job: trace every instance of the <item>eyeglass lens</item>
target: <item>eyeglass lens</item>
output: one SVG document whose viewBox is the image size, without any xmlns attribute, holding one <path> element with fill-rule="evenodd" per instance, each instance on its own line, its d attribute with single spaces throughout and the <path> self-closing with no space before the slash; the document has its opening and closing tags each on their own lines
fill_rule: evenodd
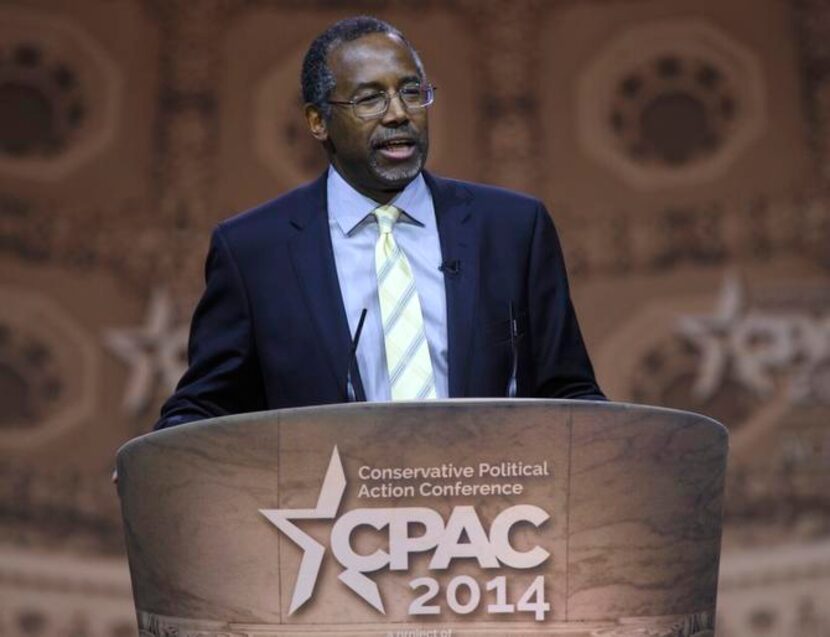
<svg viewBox="0 0 830 637">
<path fill-rule="evenodd" d="M 378 93 L 358 100 L 354 102 L 354 107 L 356 114 L 362 117 L 378 116 L 386 112 L 391 101 L 390 96 L 386 93 Z M 414 86 L 403 88 L 394 95 L 399 97 L 406 108 L 423 108 L 431 104 L 433 97 L 433 91 L 431 86 L 419 87 Z"/>
</svg>

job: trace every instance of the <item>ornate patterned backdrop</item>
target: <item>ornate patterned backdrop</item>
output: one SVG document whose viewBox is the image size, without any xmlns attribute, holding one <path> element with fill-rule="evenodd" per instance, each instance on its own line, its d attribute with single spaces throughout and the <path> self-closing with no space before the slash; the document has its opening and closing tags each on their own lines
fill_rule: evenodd
<svg viewBox="0 0 830 637">
<path fill-rule="evenodd" d="M 307 42 L 331 21 L 356 12 L 374 13 L 400 26 L 419 49 L 440 96 L 434 108 L 432 171 L 526 190 L 546 200 L 562 234 L 577 306 L 601 381 L 611 398 L 702 411 L 728 424 L 732 434 L 718 635 L 830 635 L 830 230 L 830 2 L 812 0 L 5 0 L 0 9 L 0 635 L 126 637 L 135 631 L 117 502 L 109 477 L 117 446 L 149 428 L 160 401 L 181 372 L 187 322 L 198 294 L 208 234 L 216 221 L 317 175 L 325 162 L 300 120 L 298 68 Z"/>
</svg>

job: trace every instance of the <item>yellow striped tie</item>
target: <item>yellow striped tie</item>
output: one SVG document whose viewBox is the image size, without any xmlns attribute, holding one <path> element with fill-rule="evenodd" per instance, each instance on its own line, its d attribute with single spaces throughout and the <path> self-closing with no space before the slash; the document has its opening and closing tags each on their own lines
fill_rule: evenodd
<svg viewBox="0 0 830 637">
<path fill-rule="evenodd" d="M 418 400 L 436 397 L 433 371 L 425 331 L 422 311 L 410 264 L 406 256 L 396 243 L 391 230 L 399 217 L 401 211 L 392 205 L 378 207 L 374 212 L 378 222 L 379 234 L 375 249 L 375 262 L 378 281 L 378 292 L 383 326 L 386 356 L 392 400 Z"/>
</svg>

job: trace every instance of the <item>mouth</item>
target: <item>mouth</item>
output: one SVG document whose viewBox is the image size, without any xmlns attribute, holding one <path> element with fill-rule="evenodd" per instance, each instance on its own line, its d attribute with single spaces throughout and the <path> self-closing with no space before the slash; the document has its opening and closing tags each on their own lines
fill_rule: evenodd
<svg viewBox="0 0 830 637">
<path fill-rule="evenodd" d="M 398 138 L 393 138 L 381 141 L 374 145 L 375 149 L 379 151 L 382 156 L 393 161 L 401 161 L 411 158 L 416 152 L 418 147 L 414 139 L 407 137 L 402 137 Z"/>
</svg>

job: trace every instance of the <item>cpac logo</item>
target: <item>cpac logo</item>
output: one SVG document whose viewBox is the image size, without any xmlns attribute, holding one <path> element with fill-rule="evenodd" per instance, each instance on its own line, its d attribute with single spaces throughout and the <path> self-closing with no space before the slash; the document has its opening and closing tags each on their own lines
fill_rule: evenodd
<svg viewBox="0 0 830 637">
<path fill-rule="evenodd" d="M 475 558 L 483 570 L 506 566 L 518 569 L 529 569 L 542 564 L 550 556 L 549 552 L 538 546 L 526 551 L 519 551 L 510 544 L 510 531 L 517 523 L 528 523 L 538 527 L 549 518 L 548 513 L 534 505 L 517 505 L 505 509 L 493 520 L 488 533 L 483 526 L 473 506 L 455 506 L 446 522 L 438 512 L 423 507 L 379 508 L 354 509 L 336 518 L 331 530 L 330 543 L 333 556 L 344 569 L 338 577 L 342 582 L 379 612 L 386 614 L 377 584 L 364 574 L 388 567 L 391 571 L 406 571 L 409 567 L 409 554 L 435 550 L 428 567 L 432 570 L 446 570 L 454 558 Z M 304 551 L 297 577 L 290 608 L 292 614 L 311 598 L 325 553 L 325 548 L 296 525 L 291 520 L 335 520 L 346 486 L 346 480 L 337 447 L 335 446 L 315 509 L 264 509 L 259 511 L 283 533 Z M 353 548 L 350 540 L 353 530 L 360 526 L 369 526 L 379 531 L 388 528 L 388 551 L 380 549 L 369 555 L 358 554 Z M 409 535 L 413 523 L 422 525 L 424 532 L 414 537 Z"/>
</svg>

